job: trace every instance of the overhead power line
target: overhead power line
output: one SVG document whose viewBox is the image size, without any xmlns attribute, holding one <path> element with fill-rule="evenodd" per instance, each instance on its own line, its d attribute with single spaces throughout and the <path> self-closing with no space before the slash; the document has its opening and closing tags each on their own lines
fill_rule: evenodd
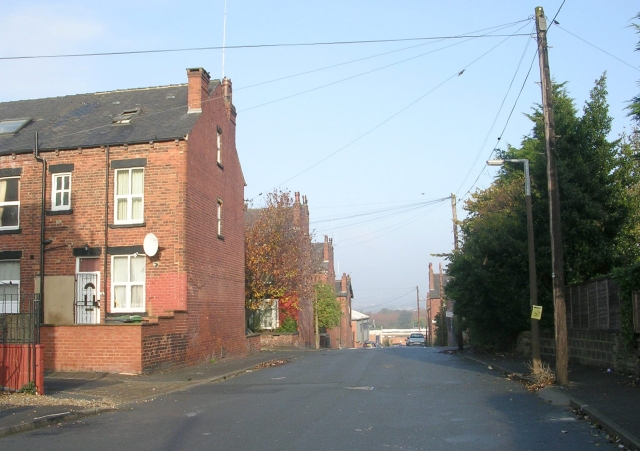
<svg viewBox="0 0 640 451">
<path fill-rule="evenodd" d="M 458 39 L 475 38 L 502 37 L 507 35 L 462 35 L 406 38 L 390 39 L 366 40 L 340 41 L 301 43 L 256 44 L 228 46 L 218 46 L 194 47 L 171 49 L 159 49 L 126 51 L 98 52 L 70 54 L 37 55 L 15 56 L 6 56 L 0 57 L 0 60 L 44 59 L 59 58 L 68 58 L 131 55 L 199 51 L 262 48 L 291 47 L 326 46 L 333 45 L 354 45 L 378 43 L 405 42 L 409 41 L 432 40 Z M 530 37 L 529 33 L 516 36 L 525 36 Z"/>
</svg>

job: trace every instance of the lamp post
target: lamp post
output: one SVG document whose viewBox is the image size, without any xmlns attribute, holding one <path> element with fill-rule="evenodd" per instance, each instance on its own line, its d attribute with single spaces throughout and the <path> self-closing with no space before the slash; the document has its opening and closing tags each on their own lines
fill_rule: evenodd
<svg viewBox="0 0 640 451">
<path fill-rule="evenodd" d="M 537 304 L 537 280 L 535 260 L 534 234 L 533 229 L 532 211 L 530 177 L 529 172 L 529 159 L 505 159 L 503 160 L 491 160 L 487 161 L 487 165 L 492 166 L 502 166 L 505 162 L 520 163 L 524 163 L 525 181 L 525 194 L 527 221 L 528 248 L 529 262 L 530 303 L 531 309 Z M 537 319 L 530 318 L 531 330 L 531 353 L 533 372 L 537 373 L 541 371 L 540 342 L 539 324 Z"/>
</svg>

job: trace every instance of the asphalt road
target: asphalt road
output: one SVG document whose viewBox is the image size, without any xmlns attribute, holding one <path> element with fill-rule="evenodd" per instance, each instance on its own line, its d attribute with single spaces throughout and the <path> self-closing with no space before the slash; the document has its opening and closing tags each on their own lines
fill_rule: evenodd
<svg viewBox="0 0 640 451">
<path fill-rule="evenodd" d="M 0 439 L 0 450 L 110 450 L 431 450 L 612 450 L 617 448 L 587 422 L 580 420 L 564 408 L 550 404 L 494 371 L 472 361 L 421 347 L 347 350 L 307 353 L 286 365 L 249 372 L 228 381 L 204 385 L 133 406 L 128 410 L 104 414 Z"/>
</svg>

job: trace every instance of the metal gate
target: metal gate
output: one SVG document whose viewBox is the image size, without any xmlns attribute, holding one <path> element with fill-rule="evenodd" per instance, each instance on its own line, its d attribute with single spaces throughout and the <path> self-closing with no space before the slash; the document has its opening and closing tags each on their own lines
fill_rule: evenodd
<svg viewBox="0 0 640 451">
<path fill-rule="evenodd" d="M 100 303 L 98 293 L 99 284 L 98 283 L 98 274 L 94 273 L 77 273 L 76 278 L 76 285 L 74 306 L 75 308 L 75 324 L 96 324 L 100 323 Z"/>
</svg>

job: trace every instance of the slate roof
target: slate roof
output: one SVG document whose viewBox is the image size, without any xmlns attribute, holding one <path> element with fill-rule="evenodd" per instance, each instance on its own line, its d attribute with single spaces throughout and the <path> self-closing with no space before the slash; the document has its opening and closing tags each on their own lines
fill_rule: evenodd
<svg viewBox="0 0 640 451">
<path fill-rule="evenodd" d="M 201 113 L 187 113 L 187 84 L 123 90 L 0 103 L 0 121 L 8 119 L 31 118 L 31 121 L 15 134 L 0 134 L 0 154 L 33 152 L 35 133 L 38 132 L 39 148 L 43 150 L 86 148 L 107 145 L 129 144 L 182 139 L 190 132 Z M 140 112 L 126 125 L 112 125 L 113 119 L 125 111 L 138 108 Z M 209 87 L 211 93 L 219 83 L 219 80 L 212 80 Z"/>
</svg>

